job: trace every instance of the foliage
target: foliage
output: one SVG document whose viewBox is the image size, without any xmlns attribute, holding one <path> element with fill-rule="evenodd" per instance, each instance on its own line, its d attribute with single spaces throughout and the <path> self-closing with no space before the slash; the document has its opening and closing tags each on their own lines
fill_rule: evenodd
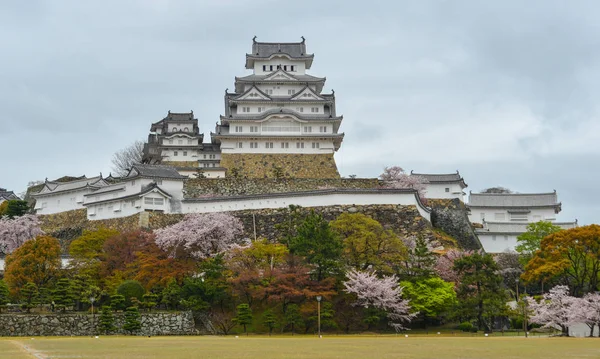
<svg viewBox="0 0 600 359">
<path fill-rule="evenodd" d="M 578 295 L 597 290 L 600 277 L 600 232 L 600 225 L 590 225 L 559 231 L 542 239 L 540 248 L 526 266 L 526 270 L 522 277 L 527 281 L 546 280 L 556 278 L 563 284 L 568 285 L 572 294 Z"/>
<path fill-rule="evenodd" d="M 479 330 L 485 329 L 491 331 L 492 327 L 491 323 L 494 317 L 503 313 L 505 309 L 505 295 L 501 286 L 502 282 L 502 278 L 498 273 L 498 267 L 492 256 L 488 254 L 482 254 L 478 252 L 456 259 L 454 263 L 454 269 L 460 277 L 457 293 L 460 313 L 464 318 L 477 319 L 477 326 Z"/>
<path fill-rule="evenodd" d="M 100 313 L 99 322 L 99 328 L 100 332 L 104 334 L 108 334 L 113 331 L 116 330 L 114 317 L 112 313 L 111 308 L 110 306 L 102 306 L 101 315 Z"/>
<path fill-rule="evenodd" d="M 330 223 L 331 228 L 343 241 L 343 258 L 346 265 L 358 270 L 366 270 L 370 268 L 382 273 L 391 274 L 394 272 L 393 267 L 401 260 L 406 258 L 406 249 L 404 243 L 390 230 L 385 230 L 381 224 L 375 220 L 363 214 L 357 213 L 351 214 L 343 213 L 335 220 Z"/>
<path fill-rule="evenodd" d="M 340 267 L 340 261 L 343 248 L 341 240 L 331 229 L 328 222 L 319 214 L 311 212 L 297 229 L 297 236 L 292 239 L 289 245 L 291 254 L 303 256 L 309 264 L 314 265 L 316 270 L 314 276 L 318 282 L 328 276 L 337 274 Z"/>
<path fill-rule="evenodd" d="M 29 211 L 29 207 L 27 202 L 22 200 L 9 200 L 2 203 L 5 208 L 0 208 L 0 217 L 7 216 L 11 219 L 25 215 Z"/>
<path fill-rule="evenodd" d="M 39 294 L 38 288 L 33 282 L 27 282 L 23 287 L 20 292 L 21 302 L 21 308 L 27 312 L 27 313 L 38 304 L 38 300 Z"/>
<path fill-rule="evenodd" d="M 410 301 L 410 305 L 413 311 L 421 314 L 426 319 L 439 317 L 452 308 L 457 303 L 456 295 L 452 283 L 446 282 L 438 277 L 431 277 L 413 281 L 404 281 L 399 284 L 403 287 L 403 296 Z"/>
<path fill-rule="evenodd" d="M 1 279 L 0 280 L 0 314 L 2 310 L 10 301 L 9 296 L 9 288 L 5 281 Z"/>
<path fill-rule="evenodd" d="M 72 241 L 69 247 L 69 253 L 71 257 L 69 265 L 75 271 L 81 274 L 86 274 L 91 278 L 98 280 L 100 279 L 100 262 L 102 258 L 104 244 L 107 239 L 118 235 L 119 232 L 112 229 L 100 228 L 94 231 L 85 230 L 81 236 Z"/>
<path fill-rule="evenodd" d="M 527 224 L 527 232 L 520 234 L 517 238 L 517 245 L 515 249 L 521 256 L 522 265 L 526 265 L 533 256 L 540 248 L 542 239 L 563 229 L 559 226 L 553 225 L 551 222 L 543 221 Z"/>
<path fill-rule="evenodd" d="M 511 290 L 514 288 L 516 288 L 517 282 L 524 270 L 521 260 L 521 258 L 517 252 L 511 251 L 507 251 L 502 253 L 497 254 L 494 258 L 497 264 L 499 269 L 498 273 L 502 276 L 504 285 Z M 516 297 L 516 290 L 515 295 Z"/>
<path fill-rule="evenodd" d="M 57 309 L 66 312 L 67 308 L 73 306 L 75 298 L 75 293 L 73 293 L 71 285 L 71 281 L 67 278 L 59 279 L 53 292 L 53 300 L 55 304 Z"/>
<path fill-rule="evenodd" d="M 131 333 L 132 334 L 137 331 L 141 330 L 141 322 L 140 320 L 141 316 L 137 307 L 133 306 L 126 309 L 125 315 L 125 319 L 123 329 Z"/>
<path fill-rule="evenodd" d="M 164 287 L 172 279 L 180 282 L 194 271 L 196 264 L 194 260 L 189 258 L 175 258 L 169 257 L 168 253 L 161 249 L 153 242 L 148 242 L 144 249 L 135 253 L 135 261 L 128 266 L 128 270 L 132 272 L 133 278 L 141 283 L 145 288 L 149 290 L 156 287 Z"/>
<path fill-rule="evenodd" d="M 263 319 L 263 323 L 266 325 L 269 330 L 269 336 L 271 336 L 273 329 L 277 327 L 277 319 L 275 315 L 271 309 L 267 309 L 263 314 L 262 319 Z"/>
<path fill-rule="evenodd" d="M 124 273 L 126 277 L 130 277 L 129 274 L 131 265 L 137 260 L 137 253 L 146 251 L 148 247 L 152 245 L 154 241 L 154 237 L 152 233 L 141 231 L 135 231 L 131 232 L 127 232 L 107 238 L 104 242 L 101 256 L 100 275 L 106 281 L 112 276 L 117 276 L 121 273 Z"/>
<path fill-rule="evenodd" d="M 161 301 L 167 308 L 172 310 L 177 308 L 181 299 L 181 288 L 174 279 L 171 278 L 167 284 L 167 285 L 163 290 L 161 294 Z"/>
<path fill-rule="evenodd" d="M 343 283 L 346 292 L 356 295 L 357 300 L 354 305 L 366 307 L 370 306 L 385 311 L 390 321 L 387 323 L 396 330 L 405 329 L 403 324 L 411 321 L 416 315 L 416 313 L 410 313 L 409 301 L 402 299 L 403 290 L 398 284 L 396 276 L 385 276 L 378 278 L 375 272 L 363 272 L 352 270 L 346 274 L 347 278 Z"/>
<path fill-rule="evenodd" d="M 59 241 L 55 238 L 47 236 L 41 236 L 26 242 L 12 253 L 6 257 L 6 264 L 4 278 L 12 290 L 16 293 L 28 282 L 33 282 L 36 286 L 41 287 L 57 277 L 61 268 L 60 249 Z"/>
<path fill-rule="evenodd" d="M 390 167 L 385 167 L 383 173 L 379 177 L 382 181 L 386 182 L 386 186 L 392 188 L 411 188 L 417 190 L 419 197 L 423 199 L 426 197 L 426 185 L 429 181 L 427 179 L 421 176 L 407 174 L 401 167 L 397 166 Z"/>
<path fill-rule="evenodd" d="M 594 327 L 598 326 L 600 330 L 600 293 L 596 292 L 587 294 L 582 298 L 578 299 L 579 301 L 577 307 L 576 316 L 578 321 L 586 323 L 590 328 L 590 336 L 592 336 L 594 331 Z M 600 332 L 599 335 L 600 338 Z"/>
<path fill-rule="evenodd" d="M 545 327 L 553 327 L 557 326 L 561 328 L 563 334 L 569 336 L 569 327 L 579 321 L 578 313 L 582 304 L 578 299 L 569 295 L 569 288 L 566 286 L 555 286 L 547 293 L 543 295 L 543 298 L 539 303 L 530 297 L 527 298 L 529 307 L 533 315 L 528 319 L 532 323 L 536 323 L 541 324 Z"/>
<path fill-rule="evenodd" d="M 277 232 L 282 234 L 282 236 L 279 240 L 279 242 L 289 246 L 293 239 L 293 238 L 297 236 L 297 228 L 302 224 L 304 217 L 302 207 L 293 205 L 290 205 L 286 210 L 286 219 L 279 223 L 274 225 L 274 227 L 277 231 Z"/>
<path fill-rule="evenodd" d="M 247 336 L 247 325 L 251 324 L 253 318 L 252 311 L 248 304 L 239 304 L 236 309 L 236 315 L 233 320 L 239 325 L 243 326 L 244 332 Z"/>
<path fill-rule="evenodd" d="M 407 254 L 401 265 L 398 269 L 399 275 L 401 279 L 414 280 L 418 280 L 422 278 L 428 278 L 434 276 L 435 272 L 434 268 L 437 261 L 437 257 L 434 253 L 430 251 L 425 240 L 421 237 L 410 237 L 403 240 L 407 250 Z"/>
<path fill-rule="evenodd" d="M 454 262 L 458 259 L 473 253 L 469 251 L 463 251 L 456 249 L 450 249 L 444 254 L 439 256 L 435 265 L 435 273 L 445 281 L 455 283 L 455 286 L 458 286 L 460 277 L 454 268 Z"/>
<path fill-rule="evenodd" d="M 113 311 L 117 311 L 126 309 L 125 302 L 125 297 L 120 294 L 110 295 L 110 305 Z"/>
<path fill-rule="evenodd" d="M 151 293 L 147 293 L 143 295 L 143 299 L 142 306 L 148 310 L 149 311 L 151 311 L 158 303 L 158 296 L 155 294 Z"/>
<path fill-rule="evenodd" d="M 472 323 L 468 322 L 462 322 L 455 328 L 458 330 L 460 330 L 464 332 L 468 332 L 472 330 L 473 326 Z"/>
<path fill-rule="evenodd" d="M 14 218 L 4 217 L 0 216 L 0 252 L 4 254 L 9 254 L 11 253 L 26 242 L 45 233 L 40 229 L 40 222 L 38 217 L 34 215 L 22 215 L 24 216 Z"/>
<path fill-rule="evenodd" d="M 302 325 L 303 323 L 302 317 L 300 313 L 299 306 L 296 304 L 291 304 L 287 306 L 287 309 L 284 316 L 284 320 L 286 324 L 286 326 L 290 326 L 292 333 L 293 336 L 295 332 L 295 328 L 299 325 Z"/>
<path fill-rule="evenodd" d="M 143 295 L 145 294 L 145 290 L 141 284 L 137 281 L 133 280 L 127 280 L 122 282 L 117 289 L 117 294 L 122 295 L 125 299 L 125 303 L 126 307 L 131 307 L 133 303 L 133 297 L 139 301 L 143 300 Z"/>
<path fill-rule="evenodd" d="M 112 159 L 113 171 L 119 176 L 126 176 L 129 172 L 133 165 L 142 163 L 143 155 L 144 141 L 137 140 L 128 146 L 114 153 Z"/>
<path fill-rule="evenodd" d="M 155 230 L 156 238 L 156 244 L 165 251 L 169 252 L 172 257 L 189 256 L 193 258 L 200 259 L 208 258 L 227 251 L 244 243 L 240 239 L 243 233 L 243 227 L 240 220 L 227 213 L 207 213 L 205 214 L 187 214 L 182 221 L 165 228 Z"/>
</svg>

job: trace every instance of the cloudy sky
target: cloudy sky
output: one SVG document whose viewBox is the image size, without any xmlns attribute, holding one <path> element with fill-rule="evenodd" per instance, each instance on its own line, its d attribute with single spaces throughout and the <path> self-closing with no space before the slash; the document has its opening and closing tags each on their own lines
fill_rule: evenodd
<svg viewBox="0 0 600 359">
<path fill-rule="evenodd" d="M 168 111 L 181 112 L 194 110 L 207 137 L 223 110 L 224 88 L 233 89 L 234 76 L 245 76 L 244 60 L 255 34 L 259 41 L 299 41 L 305 35 L 309 52 L 316 54 L 311 74 L 327 77 L 326 93 L 335 88 L 338 112 L 344 115 L 342 130 L 347 135 L 336 158 L 341 174 L 376 177 L 387 164 L 421 172 L 443 173 L 460 170 L 473 192 L 499 184 L 519 192 L 544 192 L 556 189 L 563 204 L 562 221 L 577 219 L 584 224 L 599 222 L 600 212 L 600 58 L 600 4 L 594 1 L 509 0 L 499 1 L 269 1 L 265 0 L 175 1 L 158 0 L 120 1 L 6 1 L 0 2 L 0 143 L 2 147 L 0 186 L 21 192 L 29 181 L 71 175 L 110 173 L 112 153 L 138 139 L 145 139 L 151 123 L 162 119 Z"/>
</svg>

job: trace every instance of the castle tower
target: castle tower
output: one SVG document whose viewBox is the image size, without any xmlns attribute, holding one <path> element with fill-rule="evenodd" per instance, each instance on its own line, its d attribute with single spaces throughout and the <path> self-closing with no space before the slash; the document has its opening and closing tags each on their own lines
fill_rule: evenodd
<svg viewBox="0 0 600 359">
<path fill-rule="evenodd" d="M 271 177 L 282 175 L 299 178 L 339 178 L 333 155 L 340 148 L 344 135 L 338 132 L 343 117 L 336 114 L 334 93 L 321 94 L 326 79 L 307 74 L 315 55 L 307 53 L 304 38 L 298 43 L 272 43 L 258 42 L 254 38 L 251 53 L 246 55 L 246 69 L 252 70 L 253 74 L 243 77 L 235 77 L 235 93 L 225 92 L 225 111 L 216 127 L 216 133 L 211 133 L 212 142 L 221 148 L 221 166 L 229 170 L 228 175 L 234 172 L 246 177 Z"/>
</svg>

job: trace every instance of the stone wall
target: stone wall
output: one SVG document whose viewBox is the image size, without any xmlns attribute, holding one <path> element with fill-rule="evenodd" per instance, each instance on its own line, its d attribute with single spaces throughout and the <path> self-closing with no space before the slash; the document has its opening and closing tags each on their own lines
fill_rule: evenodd
<svg viewBox="0 0 600 359">
<path fill-rule="evenodd" d="M 294 178 L 340 178 L 335 162 L 333 154 L 221 154 L 221 167 L 228 169 L 227 176 L 233 176 L 234 169 L 238 172 L 240 177 L 249 178 L 272 178 L 277 177 L 273 171 L 277 168 L 281 169 L 281 175 L 285 177 Z"/>
<path fill-rule="evenodd" d="M 431 217 L 431 221 L 433 226 L 440 229 L 449 235 L 456 239 L 458 246 L 463 249 L 474 250 L 482 249 L 482 246 L 469 221 L 465 204 L 458 199 L 428 199 L 428 205 L 432 208 Z"/>
<path fill-rule="evenodd" d="M 187 167 L 196 169 L 200 169 L 197 159 L 196 161 L 162 161 L 160 165 L 164 165 L 176 167 L 181 167 L 185 168 Z"/>
<path fill-rule="evenodd" d="M 79 313 L 68 314 L 0 314 L 0 336 L 85 336 L 97 334 L 99 315 L 95 315 Z M 136 335 L 188 335 L 197 334 L 193 317 L 190 311 L 185 312 L 141 313 L 141 329 Z M 113 334 L 128 334 L 123 329 L 124 313 L 115 313 L 115 325 L 118 329 Z"/>
<path fill-rule="evenodd" d="M 196 198 L 216 196 L 257 195 L 257 194 L 295 192 L 304 191 L 335 188 L 356 189 L 367 189 L 380 188 L 381 184 L 379 180 L 375 178 L 359 178 L 355 179 L 339 178 L 320 179 L 314 178 L 284 178 L 280 179 L 270 178 L 255 178 L 247 179 L 225 178 L 218 179 L 187 179 L 184 183 L 184 198 Z"/>
</svg>

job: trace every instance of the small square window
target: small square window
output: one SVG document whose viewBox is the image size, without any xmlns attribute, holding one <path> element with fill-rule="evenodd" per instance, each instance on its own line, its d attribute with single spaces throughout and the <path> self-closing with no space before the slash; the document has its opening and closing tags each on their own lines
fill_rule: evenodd
<svg viewBox="0 0 600 359">
<path fill-rule="evenodd" d="M 445 188 L 445 192 L 448 193 L 450 192 L 450 188 Z"/>
</svg>

